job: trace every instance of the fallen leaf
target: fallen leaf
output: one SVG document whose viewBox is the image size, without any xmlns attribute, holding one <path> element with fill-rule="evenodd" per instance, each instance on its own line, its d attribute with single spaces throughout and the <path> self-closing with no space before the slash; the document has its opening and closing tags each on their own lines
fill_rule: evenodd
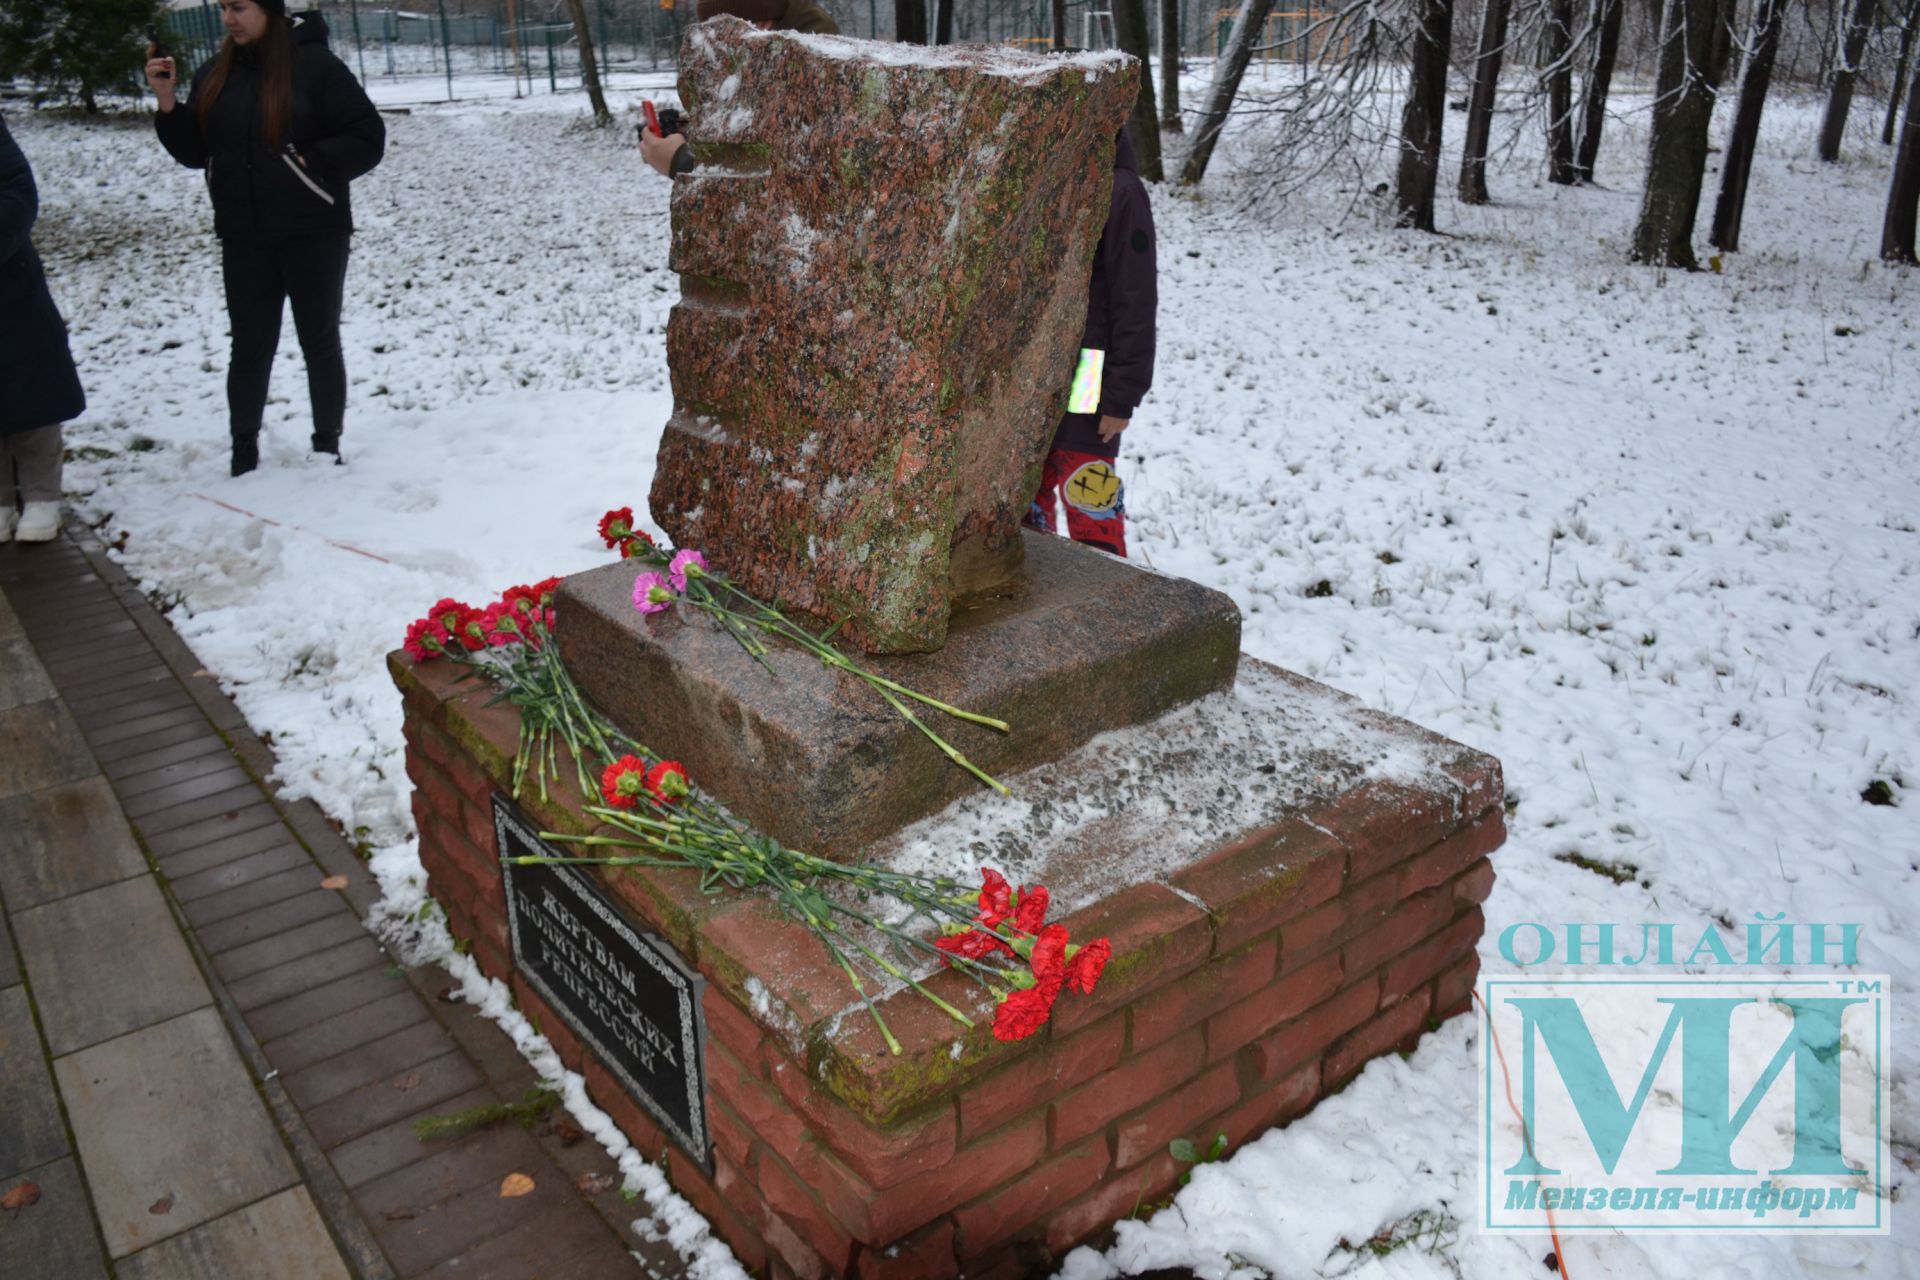
<svg viewBox="0 0 1920 1280">
<path fill-rule="evenodd" d="M 411 1220 L 416 1217 L 416 1211 L 409 1208 L 401 1208 L 387 1211 L 383 1215 L 386 1220 L 393 1221 Z"/>
<path fill-rule="evenodd" d="M 27 1181 L 15 1186 L 0 1197 L 0 1209 L 15 1211 L 31 1206 L 41 1198 L 41 1189 L 35 1182 Z"/>
<path fill-rule="evenodd" d="M 338 890 L 346 888 L 350 880 L 344 875 L 334 875 L 321 880 L 321 888 L 329 890 Z"/>
<path fill-rule="evenodd" d="M 401 1091 L 406 1091 L 418 1086 L 422 1079 L 418 1072 L 411 1072 L 406 1075 L 392 1082 L 392 1088 Z"/>
<path fill-rule="evenodd" d="M 590 1172 L 580 1176 L 576 1181 L 576 1185 L 581 1194 L 596 1195 L 611 1190 L 616 1184 L 617 1180 L 612 1174 L 601 1172 Z"/>
<path fill-rule="evenodd" d="M 174 1199 L 170 1194 L 155 1201 L 149 1208 L 149 1213 L 156 1216 L 170 1214 L 174 1205 Z"/>
<path fill-rule="evenodd" d="M 508 1175 L 500 1185 L 499 1198 L 512 1198 L 524 1196 L 534 1191 L 535 1187 L 534 1179 L 524 1174 L 516 1172 Z"/>
<path fill-rule="evenodd" d="M 569 1148 L 584 1140 L 586 1134 L 581 1128 L 562 1116 L 553 1123 L 553 1132 L 559 1139 L 562 1145 Z"/>
<path fill-rule="evenodd" d="M 440 1002 L 449 1004 L 464 1002 L 460 988 L 449 986 L 444 988 L 438 993 L 437 998 Z"/>
</svg>

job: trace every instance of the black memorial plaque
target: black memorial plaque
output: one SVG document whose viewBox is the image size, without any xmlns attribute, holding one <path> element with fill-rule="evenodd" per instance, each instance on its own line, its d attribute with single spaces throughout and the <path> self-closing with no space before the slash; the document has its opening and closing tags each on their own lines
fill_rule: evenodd
<svg viewBox="0 0 1920 1280">
<path fill-rule="evenodd" d="M 518 866 L 506 861 L 503 868 L 509 924 L 516 965 L 535 988 L 667 1132 L 711 1174 L 712 1158 L 704 1111 L 704 1024 L 701 1012 L 702 979 L 662 939 L 635 926 L 582 868 L 560 865 Z M 561 857 L 530 828 L 511 801 L 497 793 L 492 797 L 499 856 Z"/>
</svg>

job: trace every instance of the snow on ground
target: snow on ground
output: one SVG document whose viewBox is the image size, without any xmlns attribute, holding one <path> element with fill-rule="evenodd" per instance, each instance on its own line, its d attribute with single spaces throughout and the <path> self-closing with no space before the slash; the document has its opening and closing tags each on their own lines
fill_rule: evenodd
<svg viewBox="0 0 1920 1280">
<path fill-rule="evenodd" d="M 1229 592 L 1246 612 L 1246 648 L 1500 757 L 1513 803 L 1481 958 L 1499 972 L 1498 931 L 1519 921 L 1722 922 L 1736 931 L 1757 913 L 1864 925 L 1859 969 L 1920 984 L 1915 780 L 1920 778 L 1920 278 L 1874 261 L 1888 161 L 1861 132 L 1837 169 L 1811 160 L 1815 109 L 1782 102 L 1769 108 L 1741 252 L 1719 274 L 1673 275 L 1625 265 L 1644 144 L 1644 109 L 1611 120 L 1597 188 L 1545 186 L 1531 136 L 1493 174 L 1493 207 L 1441 206 L 1442 237 L 1389 230 L 1362 193 L 1325 189 L 1276 209 L 1242 207 L 1258 145 L 1230 137 L 1198 197 L 1156 191 L 1162 302 L 1158 384 L 1127 435 L 1124 466 L 1138 558 Z M 427 603 L 604 562 L 592 524 L 606 507 L 643 504 L 667 401 L 662 333 L 676 285 L 665 269 L 668 186 L 640 170 L 629 124 L 603 134 L 582 126 L 577 97 L 428 105 L 391 117 L 388 161 L 360 185 L 345 334 L 353 397 L 343 470 L 307 466 L 301 363 L 286 333 L 261 472 L 227 479 L 218 259 L 199 182 L 167 161 L 140 118 L 101 123 L 9 113 L 42 184 L 39 242 L 72 330 L 92 405 L 68 433 L 70 494 L 279 752 L 283 790 L 312 797 L 373 849 L 397 919 L 419 900 L 397 706 L 382 658 Z M 1383 1059 L 1309 1116 L 1196 1173 L 1174 1206 L 1068 1263 L 1075 1278 L 1182 1265 L 1207 1274 L 1537 1277 L 1546 1245 L 1473 1231 L 1475 1029 L 1456 1019 L 1405 1059 Z M 1890 1239 L 1580 1237 L 1566 1242 L 1570 1275 L 1747 1277 L 1920 1275 L 1920 1232 L 1902 1204 Z M 1896 1189 L 1911 1189 L 1920 1124 L 1910 1059 L 1894 1058 Z M 1901 997 L 1894 1002 L 1896 1055 L 1917 1028 Z M 1408 1243 L 1379 1257 L 1363 1244 L 1384 1229 Z M 699 1236 L 683 1205 L 668 1216 L 683 1245 Z M 1633 868 L 1619 884 L 1568 859 Z M 1902 803 L 1862 802 L 1877 780 Z"/>
</svg>

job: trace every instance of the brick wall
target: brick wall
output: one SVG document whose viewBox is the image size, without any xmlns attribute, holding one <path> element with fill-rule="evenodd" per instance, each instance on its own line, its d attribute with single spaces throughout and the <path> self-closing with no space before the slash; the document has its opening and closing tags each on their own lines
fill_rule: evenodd
<svg viewBox="0 0 1920 1280">
<path fill-rule="evenodd" d="M 750 1267 L 774 1276 L 985 1277 L 1029 1275 L 1171 1189 L 1182 1170 L 1166 1147 L 1182 1135 L 1203 1146 L 1223 1130 L 1235 1148 L 1342 1086 L 1376 1055 L 1410 1049 L 1431 1026 L 1469 1008 L 1494 850 L 1504 837 L 1498 764 L 1462 749 L 1452 774 L 1428 793 L 1378 781 L 1242 839 L 1160 884 L 1133 885 L 1066 919 L 1074 937 L 1110 936 L 1116 955 L 1094 997 L 1064 997 L 1044 1032 L 1014 1046 L 962 1029 L 909 992 L 881 1004 L 906 1053 L 890 1056 L 864 1017 L 835 1021 L 851 995 L 812 937 L 754 901 L 701 896 L 690 874 L 627 871 L 603 877 L 609 889 L 707 976 L 708 1102 L 715 1175 L 668 1157 L 667 1175 Z M 413 669 L 401 654 L 392 667 L 406 697 L 407 764 L 430 891 L 486 973 L 510 982 L 519 1002 L 641 1151 L 658 1160 L 670 1141 L 512 968 L 489 797 L 506 786 L 518 726 L 511 708 L 486 706 L 487 691 L 452 683 L 444 669 Z M 571 781 L 519 804 L 546 830 L 586 830 Z M 931 986 L 965 1000 L 957 974 L 941 974 Z"/>
</svg>

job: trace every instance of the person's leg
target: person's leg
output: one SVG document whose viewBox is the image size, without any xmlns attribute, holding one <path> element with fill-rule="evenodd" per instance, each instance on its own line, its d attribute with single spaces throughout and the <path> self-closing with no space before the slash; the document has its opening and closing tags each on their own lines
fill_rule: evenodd
<svg viewBox="0 0 1920 1280">
<path fill-rule="evenodd" d="M 1060 452 L 1064 474 L 1060 490 L 1065 503 L 1068 536 L 1075 541 L 1094 546 L 1122 558 L 1126 557 L 1124 487 L 1115 468 L 1115 459 L 1089 454 Z"/>
<path fill-rule="evenodd" d="M 254 244 L 222 241 L 222 265 L 232 341 L 227 383 L 233 452 L 230 472 L 236 476 L 254 469 L 258 461 L 258 441 L 280 329 L 286 294 L 272 248 Z"/>
<path fill-rule="evenodd" d="M 340 324 L 345 274 L 349 252 L 348 235 L 306 238 L 285 245 L 281 260 L 297 334 L 306 364 L 313 419 L 312 450 L 338 456 L 347 394 L 347 380 L 340 338 Z"/>
<path fill-rule="evenodd" d="M 18 517 L 16 486 L 16 471 L 13 452 L 14 435 L 0 434 L 0 543 L 11 542 Z"/>
<path fill-rule="evenodd" d="M 1035 530 L 1052 534 L 1057 531 L 1057 492 L 1065 474 L 1058 463 L 1062 455 L 1057 451 L 1050 450 L 1043 464 L 1040 486 L 1031 504 L 1024 523 Z"/>
<path fill-rule="evenodd" d="M 22 509 L 14 537 L 23 542 L 51 541 L 59 532 L 63 450 L 62 427 L 56 424 L 7 437 L 17 475 Z"/>
</svg>

